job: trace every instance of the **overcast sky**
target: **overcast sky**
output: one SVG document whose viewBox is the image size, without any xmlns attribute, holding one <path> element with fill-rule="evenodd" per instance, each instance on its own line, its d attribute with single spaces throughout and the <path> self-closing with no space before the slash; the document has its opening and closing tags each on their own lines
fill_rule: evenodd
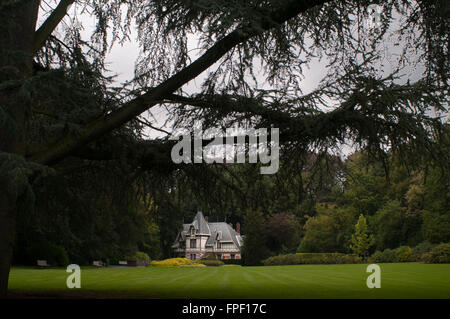
<svg viewBox="0 0 450 319">
<path fill-rule="evenodd" d="M 130 36 L 131 41 L 126 42 L 122 45 L 117 42 L 108 53 L 107 58 L 108 67 L 112 73 L 117 75 L 116 84 L 118 85 L 123 82 L 133 80 L 135 64 L 139 54 L 139 47 L 135 33 Z M 305 80 L 302 81 L 302 88 L 305 94 L 310 92 L 316 88 L 320 81 L 326 75 L 326 58 L 322 61 L 314 60 L 309 64 L 309 68 L 303 70 Z M 65 18 L 66 23 L 70 23 L 70 19 L 76 18 L 82 25 L 84 29 L 84 36 L 88 39 L 95 25 L 95 20 L 87 14 L 80 14 L 81 7 L 75 5 L 70 8 L 69 17 Z M 385 43 L 383 48 L 386 52 L 385 59 L 383 62 L 383 69 L 384 73 L 392 71 L 391 65 L 395 64 L 395 53 L 399 48 L 395 49 L 391 43 Z M 161 127 L 166 120 L 167 114 L 165 110 L 159 107 L 152 107 L 151 112 L 157 121 L 154 126 Z M 203 77 L 207 72 L 204 73 L 183 87 L 186 92 L 191 93 L 198 92 L 198 85 L 200 85 Z M 410 79 L 418 79 L 423 70 L 415 70 L 411 69 L 406 71 L 411 74 Z M 45 17 L 45 11 L 49 12 L 47 5 L 43 1 L 43 6 L 45 9 L 40 11 L 40 22 L 44 21 Z M 164 136 L 164 134 L 153 130 L 148 134 L 152 137 Z M 57 5 L 54 0 L 47 3 L 53 8 Z M 171 129 L 164 126 L 164 129 Z"/>
</svg>

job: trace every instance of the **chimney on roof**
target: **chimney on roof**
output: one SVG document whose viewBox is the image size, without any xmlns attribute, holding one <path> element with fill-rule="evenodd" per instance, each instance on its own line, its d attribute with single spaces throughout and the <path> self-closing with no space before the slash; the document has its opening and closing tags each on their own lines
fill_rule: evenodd
<svg viewBox="0 0 450 319">
<path fill-rule="evenodd" d="M 207 224 L 208 222 L 208 216 L 205 216 L 205 220 Z"/>
<path fill-rule="evenodd" d="M 236 232 L 239 233 L 240 233 L 240 225 L 239 221 L 236 225 Z"/>
</svg>

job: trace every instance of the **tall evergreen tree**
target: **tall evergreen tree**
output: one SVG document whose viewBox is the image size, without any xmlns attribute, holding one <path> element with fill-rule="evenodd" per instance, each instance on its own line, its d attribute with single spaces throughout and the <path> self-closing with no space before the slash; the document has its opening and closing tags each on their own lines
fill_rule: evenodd
<svg viewBox="0 0 450 319">
<path fill-rule="evenodd" d="M 365 258 L 368 256 L 370 248 L 375 244 L 375 239 L 373 235 L 369 233 L 366 219 L 363 214 L 361 214 L 355 227 L 355 233 L 352 235 L 350 248 L 352 249 L 354 253 Z"/>
<path fill-rule="evenodd" d="M 243 265 L 249 266 L 260 265 L 262 260 L 268 257 L 269 252 L 266 246 L 267 244 L 266 242 L 267 238 L 265 230 L 265 220 L 263 214 L 259 211 L 248 210 L 242 229 L 244 237 L 244 245 L 242 249 L 242 261 Z"/>
</svg>

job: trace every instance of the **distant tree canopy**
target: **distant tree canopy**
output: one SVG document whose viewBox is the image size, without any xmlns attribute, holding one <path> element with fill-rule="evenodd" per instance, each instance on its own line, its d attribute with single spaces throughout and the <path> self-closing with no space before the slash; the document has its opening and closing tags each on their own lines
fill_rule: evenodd
<svg viewBox="0 0 450 319">
<path fill-rule="evenodd" d="M 39 200 L 54 195 L 52 187 L 64 187 L 59 196 L 75 190 L 67 214 L 77 212 L 81 201 L 103 205 L 122 211 L 131 206 L 138 207 L 140 201 L 151 203 L 145 196 L 150 193 L 168 215 L 155 217 L 162 220 L 182 216 L 180 208 L 174 209 L 174 195 L 183 196 L 177 186 L 191 182 L 198 168 L 173 165 L 169 156 L 172 143 L 168 138 L 146 139 L 147 130 L 162 130 L 144 113 L 155 107 L 166 108 L 171 129 L 191 128 L 193 121 L 202 120 L 204 127 L 231 127 L 236 124 L 255 127 L 279 127 L 282 152 L 287 159 L 286 169 L 305 166 L 305 153 L 315 152 L 320 166 L 328 154 L 347 144 L 366 149 L 371 156 L 387 162 L 388 153 L 415 163 L 437 162 L 447 170 L 450 161 L 438 142 L 442 136 L 443 124 L 440 116 L 448 111 L 448 33 L 449 7 L 447 1 L 386 1 L 381 4 L 381 24 L 374 29 L 367 26 L 369 0 L 342 1 L 234 1 L 204 0 L 184 1 L 60 0 L 49 10 L 46 3 L 39 0 L 0 0 L 0 161 L 0 294 L 6 294 L 14 235 L 14 224 L 21 211 L 31 210 L 35 205 L 40 216 Z M 116 88 L 107 76 L 105 58 L 111 43 L 129 40 L 135 27 L 141 51 L 133 80 Z M 303 72 L 317 57 L 329 65 L 316 90 L 303 92 Z M 226 192 L 236 188 L 232 171 L 217 175 L 216 168 L 204 167 L 202 195 L 213 183 L 227 184 Z M 264 178 L 252 175 L 258 186 L 246 188 L 239 198 L 250 198 L 245 205 L 261 206 L 257 201 L 263 195 Z M 90 39 L 83 39 L 78 14 L 82 11 L 94 18 L 96 25 Z M 303 176 L 297 175 L 295 182 L 303 189 L 288 196 L 299 200 L 297 206 L 311 206 L 311 201 L 306 201 Z M 409 212 L 419 211 L 421 190 L 419 186 L 409 192 Z M 86 165 L 101 175 L 90 191 L 80 189 L 90 178 Z M 196 92 L 186 92 L 185 85 L 195 78 L 200 82 Z M 426 219 L 431 231 L 439 217 L 431 210 Z M 281 197 L 270 205 L 286 211 L 286 199 Z M 378 210 L 370 197 L 358 209 Z M 192 39 L 199 39 L 196 55 L 192 53 Z M 121 217 L 111 212 L 100 223 Z M 45 13 L 41 24 L 37 24 L 39 7 Z M 389 68 L 384 67 L 386 55 L 393 58 Z M 119 199 L 115 194 L 121 188 L 128 190 Z M 53 202 L 58 206 L 66 199 L 59 197 Z M 96 205 L 90 205 L 84 212 L 94 212 Z M 71 6 L 77 8 L 77 13 L 68 10 Z M 38 217 L 37 229 L 43 228 Z"/>
<path fill-rule="evenodd" d="M 357 223 L 358 216 L 362 214 L 366 217 L 368 228 L 375 238 L 375 244 L 369 251 L 397 248 L 402 245 L 415 246 L 422 242 L 427 242 L 437 244 L 450 241 L 449 215 L 450 209 L 450 184 L 449 171 L 442 171 L 439 167 L 431 166 L 409 168 L 401 163 L 395 156 L 388 156 L 389 169 L 388 176 L 379 162 L 371 162 L 368 155 L 363 152 L 352 154 L 344 163 L 342 175 L 335 175 L 345 182 L 333 188 L 326 196 L 316 197 L 316 207 L 308 214 L 314 216 L 309 218 L 304 226 L 304 234 L 299 247 L 300 252 L 350 252 L 351 237 L 354 232 L 353 225 Z M 448 146 L 443 145 L 441 149 L 448 150 Z"/>
<path fill-rule="evenodd" d="M 310 196 L 304 198 L 298 203 L 295 199 L 296 188 L 292 187 L 286 190 L 286 200 L 282 208 L 262 206 L 265 218 L 259 221 L 265 226 L 260 226 L 265 232 L 252 233 L 255 226 L 250 225 L 250 234 L 246 233 L 246 224 L 242 225 L 245 239 L 250 238 L 249 245 L 256 248 L 260 255 L 252 254 L 253 264 L 269 255 L 274 255 L 298 252 L 303 253 L 356 253 L 366 257 L 376 251 L 383 251 L 404 246 L 415 247 L 430 246 L 450 241 L 450 179 L 448 170 L 444 171 L 438 166 L 431 165 L 412 167 L 405 166 L 399 159 L 392 155 L 387 156 L 389 170 L 385 171 L 382 163 L 371 160 L 366 151 L 352 153 L 328 178 L 329 187 L 322 187 L 310 190 Z M 300 235 L 298 249 L 288 248 L 291 242 L 291 225 L 295 226 Z M 276 194 L 277 185 L 292 179 L 277 181 L 282 176 L 272 176 L 274 182 L 272 186 L 267 185 L 270 194 Z M 302 175 L 305 181 L 311 173 L 311 169 L 306 169 L 297 175 Z M 442 151 L 448 150 L 448 145 L 442 143 Z M 357 234 L 355 230 L 355 224 L 361 224 Z M 359 221 L 360 215 L 364 215 L 365 223 Z M 275 195 L 272 196 L 271 201 L 276 201 Z M 253 236 L 259 240 L 254 241 Z"/>
</svg>

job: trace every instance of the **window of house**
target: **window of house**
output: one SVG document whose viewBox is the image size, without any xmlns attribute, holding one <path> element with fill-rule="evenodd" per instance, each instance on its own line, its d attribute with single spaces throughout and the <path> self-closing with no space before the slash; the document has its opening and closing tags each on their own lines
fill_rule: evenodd
<svg viewBox="0 0 450 319">
<path fill-rule="evenodd" d="M 215 255 L 217 256 L 217 259 L 222 259 L 222 255 L 220 254 Z"/>
<path fill-rule="evenodd" d="M 219 248 L 220 249 L 222 244 L 220 243 L 222 242 L 217 242 L 217 248 Z"/>
<path fill-rule="evenodd" d="M 196 260 L 196 254 L 190 254 L 190 259 L 192 260 Z"/>
<path fill-rule="evenodd" d="M 190 242 L 190 248 L 196 248 L 196 240 L 195 239 L 191 239 Z"/>
<path fill-rule="evenodd" d="M 230 259 L 235 259 L 235 254 L 230 254 Z"/>
</svg>

